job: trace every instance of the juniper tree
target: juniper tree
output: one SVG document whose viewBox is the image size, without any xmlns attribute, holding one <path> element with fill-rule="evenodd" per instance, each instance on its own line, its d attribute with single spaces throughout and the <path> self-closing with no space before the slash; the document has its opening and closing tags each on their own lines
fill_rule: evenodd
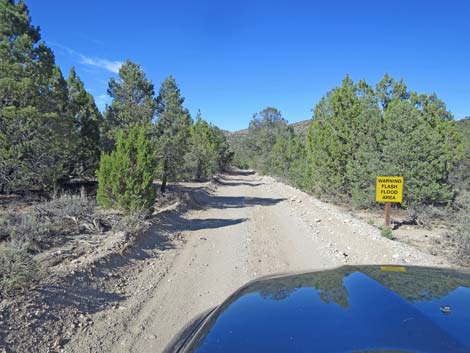
<svg viewBox="0 0 470 353">
<path fill-rule="evenodd" d="M 104 152 L 101 157 L 100 164 L 97 174 L 98 181 L 97 200 L 99 204 L 105 207 L 111 207 L 120 208 L 127 211 L 147 210 L 152 208 L 155 200 L 156 193 L 156 189 L 153 183 L 155 172 L 155 156 L 152 143 L 147 135 L 147 127 L 135 125 L 129 127 L 126 133 L 122 130 L 118 132 L 115 150 L 108 154 Z"/>
</svg>

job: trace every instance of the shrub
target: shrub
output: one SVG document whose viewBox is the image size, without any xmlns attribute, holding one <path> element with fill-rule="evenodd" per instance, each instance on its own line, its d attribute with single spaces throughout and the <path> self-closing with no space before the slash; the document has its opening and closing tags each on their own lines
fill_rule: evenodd
<svg viewBox="0 0 470 353">
<path fill-rule="evenodd" d="M 41 250 L 45 244 L 49 242 L 51 236 L 54 232 L 54 225 L 47 219 L 39 217 L 36 213 L 27 213 L 26 214 L 12 215 L 7 226 L 7 230 L 9 234 L 10 244 L 14 249 L 32 252 Z"/>
<path fill-rule="evenodd" d="M 92 219 L 95 204 L 94 200 L 89 199 L 83 193 L 80 195 L 63 195 L 56 197 L 49 201 L 35 205 L 33 210 L 28 212 L 17 214 L 11 212 L 3 214 L 0 218 L 0 239 L 6 240 L 9 239 L 11 247 L 18 250 L 24 250 L 30 252 L 35 252 L 45 248 L 63 238 L 55 236 L 75 233 L 80 231 L 80 225 L 89 222 L 93 223 L 94 219 Z"/>
<path fill-rule="evenodd" d="M 462 193 L 458 199 L 456 205 L 459 210 L 455 218 L 455 223 L 454 230 L 453 239 L 456 245 L 457 250 L 457 254 L 460 260 L 466 263 L 470 263 L 470 216 L 469 218 L 470 210 L 470 192 L 466 192 Z"/>
<path fill-rule="evenodd" d="M 432 226 L 436 224 L 440 224 L 448 222 L 452 217 L 453 210 L 449 207 L 445 206 L 441 206 L 418 204 L 413 208 L 409 208 L 408 211 L 410 215 L 410 218 L 415 220 L 417 224 L 426 228 L 432 228 Z"/>
<path fill-rule="evenodd" d="M 121 231 L 131 236 L 136 236 L 142 233 L 146 228 L 148 223 L 144 220 L 148 217 L 148 212 L 142 211 L 133 211 L 123 216 L 113 227 L 113 231 Z"/>
<path fill-rule="evenodd" d="M 39 278 L 38 272 L 39 273 L 37 264 L 26 251 L 7 248 L 0 248 L 0 296 L 11 294 L 16 291 L 25 289 L 30 286 L 33 281 Z"/>
<path fill-rule="evenodd" d="M 88 220 L 94 211 L 95 205 L 95 201 L 87 197 L 83 191 L 80 195 L 74 195 L 64 194 L 54 198 L 47 202 L 40 204 L 35 207 L 35 210 L 39 216 L 50 218 L 55 222 L 60 223 L 65 219 L 68 219 L 73 221 L 77 227 L 81 221 Z"/>
<path fill-rule="evenodd" d="M 122 130 L 118 135 L 116 150 L 109 154 L 103 153 L 101 159 L 99 169 L 97 172 L 98 182 L 97 200 L 100 205 L 107 208 L 116 207 L 128 211 L 143 209 L 151 209 L 154 203 L 156 194 L 156 189 L 153 184 L 153 180 L 155 173 L 155 152 L 146 136 L 144 127 L 135 126 L 130 129 L 128 136 L 124 136 Z"/>
<path fill-rule="evenodd" d="M 384 226 L 380 228 L 381 230 L 381 235 L 389 239 L 393 239 L 393 234 L 392 229 L 386 226 Z"/>
</svg>

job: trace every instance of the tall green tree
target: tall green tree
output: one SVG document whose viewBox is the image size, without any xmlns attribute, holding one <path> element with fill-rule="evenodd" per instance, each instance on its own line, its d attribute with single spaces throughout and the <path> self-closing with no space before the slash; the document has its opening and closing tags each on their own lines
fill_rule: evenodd
<svg viewBox="0 0 470 353">
<path fill-rule="evenodd" d="M 68 98 L 68 113 L 72 116 L 75 133 L 75 142 L 69 168 L 70 174 L 82 177 L 89 177 L 94 175 L 98 165 L 100 157 L 100 127 L 102 124 L 102 117 L 97 107 L 91 94 L 86 91 L 83 83 L 77 75 L 73 67 L 67 80 Z"/>
<path fill-rule="evenodd" d="M 223 171 L 227 169 L 230 165 L 233 159 L 234 154 L 231 150 L 225 134 L 221 129 L 214 125 L 210 124 L 210 127 L 215 146 L 217 157 L 218 171 Z"/>
<path fill-rule="evenodd" d="M 104 148 L 108 151 L 113 149 L 117 134 L 120 130 L 129 131 L 129 128 L 135 124 L 142 125 L 149 125 L 155 117 L 157 103 L 155 97 L 154 86 L 152 82 L 147 79 L 144 72 L 139 65 L 128 60 L 121 66 L 119 73 L 119 80 L 111 78 L 108 85 L 108 94 L 113 99 L 111 105 L 107 106 L 104 116 Z"/>
<path fill-rule="evenodd" d="M 0 0 L 0 192 L 17 187 L 27 188 L 36 187 L 50 189 L 66 178 L 66 166 L 70 148 L 71 118 L 66 114 L 67 106 L 67 87 L 60 71 L 54 62 L 54 57 L 50 49 L 41 42 L 38 27 L 32 26 L 28 10 L 23 1 L 17 3 L 12 0 Z"/>
<path fill-rule="evenodd" d="M 428 122 L 429 116 L 420 112 L 410 101 L 392 100 L 384 113 L 382 157 L 379 169 L 388 175 L 403 175 L 405 179 L 404 203 L 414 209 L 417 205 L 449 202 L 453 197 L 453 191 L 451 185 L 448 181 L 449 166 L 454 164 L 448 153 L 446 139 L 437 128 Z"/>
<path fill-rule="evenodd" d="M 348 194 L 348 183 L 346 170 L 349 162 L 358 146 L 355 142 L 361 107 L 357 92 L 357 87 L 349 76 L 345 77 L 341 86 L 336 88 L 319 101 L 314 111 L 314 119 L 309 131 L 307 144 L 309 157 L 311 165 L 311 175 L 314 191 L 339 196 Z"/>
<path fill-rule="evenodd" d="M 273 147 L 276 143 L 277 139 L 283 137 L 287 138 L 292 134 L 292 130 L 289 127 L 287 121 L 283 118 L 281 113 L 278 109 L 271 107 L 267 107 L 260 112 L 254 114 L 252 119 L 249 124 L 248 135 L 246 141 L 246 147 L 249 151 L 251 158 L 250 162 L 251 166 L 263 173 L 268 173 L 268 166 L 266 163 Z"/>
<path fill-rule="evenodd" d="M 199 110 L 195 121 L 191 128 L 191 135 L 189 151 L 185 157 L 187 170 L 190 178 L 198 180 L 201 179 L 207 179 L 215 173 L 223 170 L 227 167 L 231 160 L 232 156 L 225 136 L 221 130 L 215 126 L 203 120 Z"/>
<path fill-rule="evenodd" d="M 168 181 L 181 179 L 184 169 L 185 162 L 184 158 L 189 149 L 189 142 L 191 131 L 192 120 L 188 110 L 183 107 L 184 98 L 181 96 L 180 91 L 174 78 L 170 76 L 164 80 L 160 89 L 158 98 L 157 113 L 158 119 L 155 127 L 156 135 L 157 155 L 159 162 L 159 170 L 162 182 L 160 191 L 165 192 Z"/>
<path fill-rule="evenodd" d="M 272 149 L 267 161 L 268 165 L 269 174 L 282 178 L 282 179 L 300 187 L 304 187 L 308 179 L 307 172 L 307 165 L 305 145 L 302 137 L 293 134 L 287 138 L 283 136 L 279 137 Z"/>
<path fill-rule="evenodd" d="M 345 174 L 345 179 L 347 195 L 352 201 L 355 206 L 369 206 L 375 202 L 375 177 L 381 173 L 379 167 L 382 154 L 381 140 L 382 116 L 378 100 L 374 92 L 373 88 L 364 81 L 360 81 L 357 85 L 357 93 L 359 101 L 359 113 L 352 128 L 351 138 L 353 143 L 351 149 L 351 155 L 346 165 Z"/>
<path fill-rule="evenodd" d="M 200 111 L 199 110 L 195 121 L 191 128 L 191 137 L 189 151 L 186 156 L 186 165 L 191 178 L 198 180 L 208 178 L 213 173 L 218 170 L 218 164 L 216 146 L 215 140 L 210 126 L 206 121 L 202 119 Z"/>
<path fill-rule="evenodd" d="M 449 180 L 450 172 L 462 155 L 461 150 L 461 141 L 452 116 L 447 110 L 444 103 L 433 94 L 429 96 L 408 91 L 403 81 L 396 81 L 386 74 L 374 90 L 363 81 L 356 84 L 347 76 L 341 86 L 336 88 L 320 101 L 315 108 L 314 119 L 309 129 L 307 148 L 313 190 L 329 195 L 333 195 L 346 199 L 352 199 L 355 204 L 367 206 L 374 202 L 374 180 L 376 175 L 405 175 L 405 205 L 414 210 L 417 205 L 450 201 L 454 195 Z"/>
</svg>

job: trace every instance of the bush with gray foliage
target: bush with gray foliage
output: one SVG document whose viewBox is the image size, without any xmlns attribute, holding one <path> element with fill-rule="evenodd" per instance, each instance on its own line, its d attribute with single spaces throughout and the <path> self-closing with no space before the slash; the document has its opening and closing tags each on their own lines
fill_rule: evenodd
<svg viewBox="0 0 470 353">
<path fill-rule="evenodd" d="M 30 286 L 33 281 L 39 278 L 39 269 L 37 264 L 27 252 L 23 250 L 19 250 L 8 248 L 0 248 L 0 298 L 10 295 L 19 290 L 23 290 Z"/>
</svg>

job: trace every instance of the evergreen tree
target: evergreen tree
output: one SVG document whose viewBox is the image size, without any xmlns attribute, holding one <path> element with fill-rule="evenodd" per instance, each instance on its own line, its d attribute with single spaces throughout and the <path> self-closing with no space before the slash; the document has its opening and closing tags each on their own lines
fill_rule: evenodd
<svg viewBox="0 0 470 353">
<path fill-rule="evenodd" d="M 71 119 L 65 114 L 67 105 L 67 93 L 66 84 L 59 69 L 55 64 L 52 52 L 40 40 L 39 28 L 32 26 L 27 7 L 23 1 L 16 3 L 11 0 L 0 0 L 0 191 L 18 187 L 28 188 L 37 187 L 49 189 L 55 186 L 58 182 L 67 178 L 66 167 L 70 146 Z"/>
<path fill-rule="evenodd" d="M 308 134 L 308 152 L 311 165 L 311 175 L 314 192 L 326 193 L 337 196 L 348 195 L 348 182 L 346 172 L 348 163 L 354 154 L 357 147 L 355 143 L 359 116 L 361 112 L 359 99 L 357 95 L 357 87 L 348 75 L 343 81 L 341 86 L 328 93 L 317 105 L 314 112 L 314 119 Z"/>
<path fill-rule="evenodd" d="M 99 162 L 100 154 L 100 127 L 102 123 L 102 117 L 96 106 L 93 97 L 85 89 L 83 83 L 77 75 L 74 68 L 72 68 L 67 82 L 69 107 L 68 112 L 72 117 L 76 134 L 76 141 L 69 167 L 70 174 L 82 177 L 89 177 L 94 175 Z"/>
<path fill-rule="evenodd" d="M 363 81 L 359 81 L 357 93 L 359 98 L 360 112 L 357 117 L 357 121 L 352 136 L 354 146 L 352 150 L 352 154 L 346 166 L 346 175 L 348 195 L 355 206 L 369 206 L 375 203 L 375 177 L 381 173 L 379 167 L 382 154 L 381 140 L 382 138 L 380 134 L 381 130 L 382 118 L 381 112 L 378 103 L 378 99 L 375 95 L 373 89 Z"/>
<path fill-rule="evenodd" d="M 211 124 L 210 127 L 215 146 L 217 157 L 217 161 L 218 167 L 217 171 L 224 171 L 228 167 L 229 167 L 233 159 L 233 153 L 230 148 L 230 146 L 224 133 L 221 129 L 216 126 Z"/>
<path fill-rule="evenodd" d="M 388 105 L 392 100 L 399 99 L 404 100 L 408 99 L 410 95 L 407 89 L 406 85 L 402 79 L 397 82 L 390 76 L 386 73 L 379 83 L 376 86 L 376 91 L 377 97 L 383 109 L 386 109 Z"/>
<path fill-rule="evenodd" d="M 292 134 L 287 122 L 282 116 L 281 112 L 275 108 L 271 107 L 268 107 L 258 113 L 254 114 L 252 119 L 249 124 L 248 135 L 246 141 L 246 145 L 250 159 L 251 166 L 263 173 L 268 173 L 268 168 L 267 161 L 272 149 L 278 138 L 282 137 L 286 138 Z"/>
<path fill-rule="evenodd" d="M 189 149 L 189 143 L 192 121 L 188 110 L 183 107 L 184 98 L 181 95 L 174 78 L 171 76 L 164 80 L 157 99 L 158 104 L 157 109 L 158 119 L 155 127 L 156 131 L 157 155 L 159 162 L 159 170 L 162 182 L 160 191 L 165 192 L 166 186 L 168 181 L 181 179 L 184 169 L 185 162 L 184 158 Z"/>
<path fill-rule="evenodd" d="M 232 155 L 229 150 L 229 146 L 223 133 L 220 129 L 202 119 L 200 111 L 198 111 L 195 122 L 191 128 L 190 149 L 186 156 L 186 167 L 190 178 L 198 180 L 201 179 L 207 179 L 217 172 L 225 169 L 231 161 Z"/>
<path fill-rule="evenodd" d="M 135 124 L 144 125 L 149 125 L 155 117 L 157 103 L 154 97 L 154 85 L 147 79 L 145 74 L 139 65 L 128 60 L 121 66 L 119 73 L 119 81 L 111 77 L 108 87 L 108 94 L 113 100 L 110 106 L 107 106 L 104 116 L 104 148 L 108 151 L 112 150 L 117 134 L 120 130 L 128 131 L 131 126 Z"/>
<path fill-rule="evenodd" d="M 191 133 L 190 150 L 186 157 L 186 166 L 190 174 L 190 177 L 197 180 L 206 179 L 218 169 L 217 151 L 216 150 L 215 140 L 210 126 L 206 121 L 202 119 L 200 111 L 198 111 L 195 122 L 191 128 Z"/>
<path fill-rule="evenodd" d="M 315 108 L 314 119 L 310 127 L 307 142 L 307 151 L 310 168 L 309 175 L 312 182 L 311 190 L 351 200 L 357 205 L 366 206 L 374 203 L 375 176 L 380 175 L 405 175 L 405 204 L 413 208 L 417 205 L 448 201 L 452 199 L 453 193 L 449 181 L 449 174 L 461 156 L 461 143 L 459 135 L 455 128 L 452 116 L 446 109 L 444 103 L 434 95 L 429 96 L 407 91 L 406 86 L 402 80 L 398 82 L 386 74 L 374 90 L 363 81 L 356 84 L 347 76 L 340 87 L 336 88 L 320 101 Z"/>
<path fill-rule="evenodd" d="M 447 152 L 446 139 L 440 134 L 439 130 L 435 128 L 427 121 L 427 115 L 423 115 L 408 101 L 394 100 L 389 103 L 389 107 L 385 110 L 384 117 L 383 153 L 379 169 L 386 175 L 403 175 L 405 179 L 404 203 L 413 209 L 420 204 L 428 204 L 451 201 L 453 195 L 452 189 L 447 179 L 449 159 Z"/>
<path fill-rule="evenodd" d="M 307 166 L 305 145 L 302 138 L 293 134 L 287 138 L 283 136 L 279 137 L 272 149 L 268 161 L 269 174 L 279 177 L 297 186 L 304 187 L 308 179 L 307 174 Z"/>
<path fill-rule="evenodd" d="M 153 180 L 155 173 L 155 162 L 154 153 L 151 141 L 147 138 L 147 130 L 145 126 L 140 126 L 136 125 L 129 128 L 129 132 L 125 134 L 122 130 L 118 132 L 117 138 L 116 149 L 109 154 L 103 153 L 101 157 L 100 164 L 97 174 L 98 181 L 97 200 L 99 204 L 105 207 L 116 207 L 129 211 L 133 211 L 152 208 L 155 200 L 156 193 L 156 189 L 153 184 Z"/>
</svg>

